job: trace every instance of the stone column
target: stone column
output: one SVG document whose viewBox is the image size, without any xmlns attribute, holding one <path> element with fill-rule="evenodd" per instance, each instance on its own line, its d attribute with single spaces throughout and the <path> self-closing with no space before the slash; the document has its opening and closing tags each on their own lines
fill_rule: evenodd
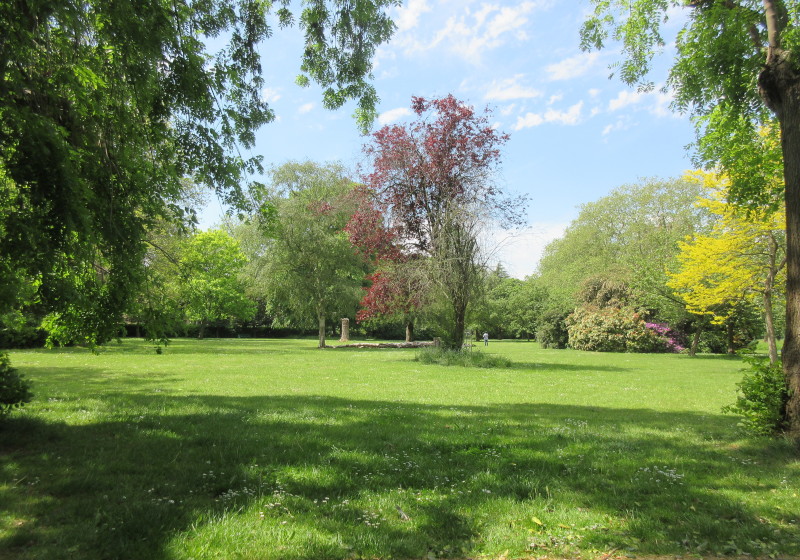
<svg viewBox="0 0 800 560">
<path fill-rule="evenodd" d="M 341 337 L 339 342 L 349 342 L 349 318 L 342 318 L 341 331 Z"/>
</svg>

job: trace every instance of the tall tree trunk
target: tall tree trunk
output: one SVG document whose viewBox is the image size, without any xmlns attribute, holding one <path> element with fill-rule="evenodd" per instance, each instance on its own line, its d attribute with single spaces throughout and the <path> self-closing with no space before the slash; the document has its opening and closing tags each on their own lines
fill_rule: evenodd
<svg viewBox="0 0 800 560">
<path fill-rule="evenodd" d="M 775 114 L 780 124 L 784 166 L 786 230 L 786 330 L 782 355 L 784 373 L 789 394 L 785 412 L 789 436 L 800 443 L 800 75 L 789 57 L 789 53 L 779 47 L 780 34 L 783 29 L 778 7 L 773 0 L 764 0 L 769 44 L 767 59 L 758 81 L 760 93 L 765 103 Z"/>
<path fill-rule="evenodd" d="M 406 320 L 405 339 L 406 342 L 412 342 L 414 338 L 414 320 L 410 318 Z"/>
<path fill-rule="evenodd" d="M 467 304 L 461 301 L 457 301 L 453 303 L 454 311 L 454 318 L 453 331 L 451 334 L 451 342 L 453 349 L 458 350 L 463 349 L 464 340 L 465 320 L 466 316 Z"/>
<path fill-rule="evenodd" d="M 726 322 L 726 342 L 727 348 L 726 350 L 727 354 L 735 354 L 736 351 L 734 341 L 735 329 L 734 331 L 735 324 L 735 320 L 733 315 Z"/>
<path fill-rule="evenodd" d="M 318 340 L 319 338 L 318 348 L 325 348 L 326 346 L 325 332 L 326 328 L 326 321 L 324 312 L 318 311 Z"/>
<path fill-rule="evenodd" d="M 787 114 L 781 121 L 785 176 L 786 232 L 786 258 L 787 264 L 786 277 L 786 330 L 783 351 L 783 366 L 790 397 L 785 408 L 790 436 L 800 442 L 800 121 L 800 102 L 794 110 Z"/>
<path fill-rule="evenodd" d="M 201 321 L 200 326 L 198 333 L 198 339 L 202 339 L 204 338 L 205 328 L 205 322 L 203 321 Z"/>
<path fill-rule="evenodd" d="M 696 356 L 699 345 L 700 338 L 703 331 L 703 325 L 699 324 L 697 327 L 692 339 L 689 351 L 689 356 Z"/>
<path fill-rule="evenodd" d="M 770 363 L 774 365 L 778 362 L 778 358 L 777 344 L 774 323 L 774 316 L 772 304 L 772 299 L 775 277 L 777 273 L 778 267 L 776 260 L 778 247 L 776 240 L 771 235 L 770 242 L 770 265 L 764 285 L 763 299 L 764 313 L 766 332 L 766 341 L 768 345 Z"/>
<path fill-rule="evenodd" d="M 778 356 L 776 336 L 774 324 L 774 317 L 772 305 L 772 296 L 771 292 L 764 291 L 763 298 L 764 312 L 766 332 L 766 341 L 768 346 L 769 358 L 771 364 L 776 364 L 779 358 Z"/>
</svg>

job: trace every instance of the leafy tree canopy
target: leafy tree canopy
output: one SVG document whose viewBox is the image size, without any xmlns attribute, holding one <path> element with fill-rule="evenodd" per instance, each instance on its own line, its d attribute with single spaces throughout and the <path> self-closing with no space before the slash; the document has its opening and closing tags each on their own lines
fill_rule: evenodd
<svg viewBox="0 0 800 560">
<path fill-rule="evenodd" d="M 785 267 L 785 213 L 764 211 L 744 213 L 741 209 L 726 202 L 730 184 L 729 179 L 698 171 L 693 177 L 706 187 L 706 195 L 698 200 L 697 205 L 708 210 L 715 220 L 710 231 L 680 243 L 679 266 L 670 276 L 668 285 L 680 294 L 690 312 L 711 317 L 713 322 L 720 324 L 730 319 L 736 310 L 738 301 L 757 295 L 762 299 L 771 360 L 777 361 L 776 337 L 773 322 L 773 295 L 780 295 L 783 291 Z"/>
<path fill-rule="evenodd" d="M 670 290 L 666 289 L 666 269 L 673 261 L 678 251 L 677 244 L 687 236 L 704 229 L 707 219 L 707 212 L 693 204 L 704 189 L 695 182 L 682 179 L 663 180 L 647 179 L 637 184 L 620 187 L 597 201 L 583 205 L 578 217 L 568 227 L 563 237 L 549 244 L 539 266 L 538 283 L 547 288 L 551 299 L 551 305 L 568 312 L 578 303 L 580 290 L 588 279 L 602 277 L 605 282 L 613 282 L 627 286 L 636 305 L 655 309 L 668 314 L 673 307 L 682 308 L 682 304 L 673 298 Z"/>
<path fill-rule="evenodd" d="M 65 336 L 95 344 L 110 338 L 141 275 L 146 227 L 157 216 L 186 213 L 178 204 L 181 178 L 191 176 L 197 183 L 214 188 L 223 201 L 242 205 L 242 184 L 261 167 L 258 158 L 244 159 L 236 148 L 253 146 L 255 130 L 275 117 L 263 97 L 259 45 L 276 27 L 297 23 L 304 33 L 306 46 L 300 67 L 302 84 L 314 80 L 324 88 L 324 105 L 335 109 L 351 98 L 357 100 L 359 121 L 366 125 L 375 114 L 376 94 L 368 79 L 375 47 L 390 36 L 394 27 L 383 10 L 400 0 L 362 0 L 355 2 L 308 0 L 296 10 L 288 0 L 267 3 L 260 0 L 145 2 L 111 2 L 103 0 L 1 0 L 0 9 L 4 37 L 0 43 L 0 295 L 0 314 L 19 303 L 20 284 L 38 286 L 35 298 L 52 311 Z M 224 40 L 227 44 L 217 52 L 207 50 L 208 39 Z"/>
<path fill-rule="evenodd" d="M 248 222 L 237 228 L 237 235 L 246 239 L 243 245 L 252 260 L 250 274 L 253 279 L 252 293 L 268 301 L 268 309 L 278 324 L 290 321 L 294 324 L 309 326 L 315 320 L 318 326 L 320 348 L 325 346 L 326 321 L 333 318 L 354 316 L 365 271 L 364 261 L 357 253 L 344 230 L 357 207 L 355 184 L 341 165 L 309 162 L 289 162 L 271 171 L 271 186 L 254 191 L 254 198 L 259 201 L 261 211 Z"/>
<path fill-rule="evenodd" d="M 731 179 L 729 200 L 752 208 L 779 207 L 782 193 L 786 214 L 786 334 L 783 349 L 783 366 L 790 398 L 786 406 L 788 431 L 795 440 L 800 440 L 800 89 L 800 4 L 795 0 L 692 0 L 594 0 L 595 12 L 585 22 L 582 32 L 582 47 L 601 48 L 610 40 L 619 41 L 625 56 L 619 66 L 622 81 L 647 88 L 653 86 L 645 80 L 653 57 L 664 45 L 661 29 L 671 8 L 686 7 L 687 20 L 676 41 L 677 55 L 671 71 L 668 86 L 674 91 L 676 109 L 694 114 L 698 135 L 698 160 L 712 167 L 719 166 Z M 773 179 L 782 171 L 783 185 Z"/>
<path fill-rule="evenodd" d="M 474 299 L 483 276 L 480 237 L 488 220 L 498 220 L 511 224 L 520 223 L 520 201 L 508 197 L 494 180 L 500 162 L 501 148 L 509 137 L 492 127 L 488 110 L 481 112 L 449 95 L 440 99 L 412 98 L 412 109 L 417 117 L 412 123 L 386 126 L 374 133 L 365 147 L 370 167 L 364 181 L 375 193 L 377 204 L 403 251 L 418 258 L 407 261 L 408 265 L 424 265 L 425 289 L 431 293 L 435 290 L 441 297 L 443 313 L 439 313 L 447 344 L 461 349 L 468 306 Z"/>
<path fill-rule="evenodd" d="M 240 275 L 248 261 L 234 238 L 224 231 L 216 230 L 196 234 L 185 242 L 180 259 L 181 283 L 176 292 L 180 295 L 188 319 L 196 321 L 200 324 L 199 338 L 203 337 L 205 326 L 214 321 L 237 319 L 244 321 L 249 320 L 255 312 L 255 305 L 245 295 L 244 283 Z"/>
</svg>

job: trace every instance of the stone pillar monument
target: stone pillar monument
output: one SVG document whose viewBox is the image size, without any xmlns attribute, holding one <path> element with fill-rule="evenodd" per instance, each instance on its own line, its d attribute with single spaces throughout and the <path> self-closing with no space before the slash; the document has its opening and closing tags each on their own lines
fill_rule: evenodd
<svg viewBox="0 0 800 560">
<path fill-rule="evenodd" d="M 339 342 L 349 342 L 349 318 L 342 318 L 341 331 L 341 337 Z"/>
</svg>

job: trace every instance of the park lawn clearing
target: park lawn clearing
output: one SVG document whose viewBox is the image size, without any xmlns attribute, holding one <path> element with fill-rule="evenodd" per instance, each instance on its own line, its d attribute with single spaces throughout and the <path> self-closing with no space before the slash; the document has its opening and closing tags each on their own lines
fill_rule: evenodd
<svg viewBox="0 0 800 560">
<path fill-rule="evenodd" d="M 745 439 L 734 416 L 720 413 L 721 407 L 733 401 L 742 366 L 738 359 L 716 356 L 605 354 L 540 349 L 534 342 L 495 342 L 472 350 L 507 356 L 512 367 L 482 369 L 419 363 L 408 349 L 316 349 L 312 340 L 176 340 L 158 356 L 150 344 L 130 339 L 100 349 L 98 356 L 77 348 L 11 352 L 13 365 L 34 382 L 35 401 L 0 425 L 0 558 L 260 559 L 621 557 L 743 555 L 783 557 L 800 555 L 800 455 L 783 440 Z"/>
</svg>

